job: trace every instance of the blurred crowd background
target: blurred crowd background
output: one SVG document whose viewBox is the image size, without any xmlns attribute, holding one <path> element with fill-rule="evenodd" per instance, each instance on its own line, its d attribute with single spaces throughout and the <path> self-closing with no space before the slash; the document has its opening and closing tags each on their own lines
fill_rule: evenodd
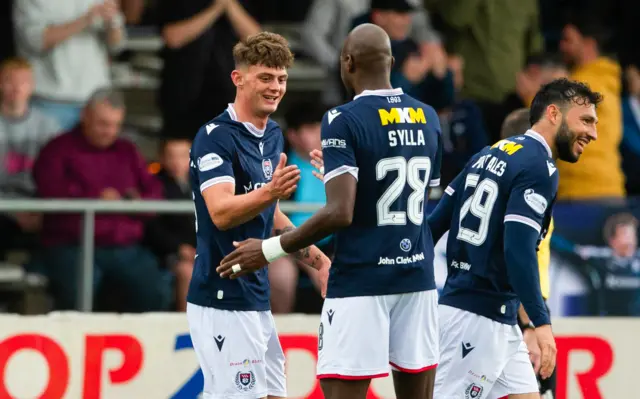
<svg viewBox="0 0 640 399">
<path fill-rule="evenodd" d="M 190 142 L 200 126 L 220 113 L 234 100 L 232 47 L 239 39 L 266 29 L 286 36 L 297 58 L 289 73 L 288 92 L 274 118 L 280 123 L 287 140 L 288 160 L 301 168 L 302 180 L 292 200 L 304 203 L 324 203 L 324 185 L 313 177 L 307 153 L 320 145 L 320 119 L 330 107 L 348 101 L 339 79 L 339 54 L 344 37 L 357 24 L 371 22 L 382 27 L 391 37 L 395 63 L 391 76 L 392 84 L 437 109 L 445 142 L 442 188 L 459 172 L 472 154 L 500 139 L 502 122 L 511 112 L 528 107 L 540 85 L 562 76 L 586 82 L 606 97 L 599 111 L 598 135 L 577 164 L 559 163 L 560 183 L 555 232 L 552 239 L 551 300 L 554 315 L 640 315 L 640 258 L 637 247 L 640 183 L 640 52 L 636 44 L 636 25 L 640 18 L 640 2 L 627 0 L 212 0 L 3 0 L 0 5 L 0 199 L 100 199 L 104 201 L 135 199 L 191 200 L 191 189 L 188 183 Z M 183 214 L 152 215 L 98 214 L 95 221 L 94 311 L 183 311 L 195 253 L 194 218 Z M 0 214 L 0 310 L 27 313 L 74 309 L 77 304 L 82 214 L 46 214 L 23 212 Z M 282 259 L 270 271 L 274 313 L 319 312 L 321 303 L 314 280 L 291 259 Z M 310 215 L 298 212 L 290 217 L 297 226 Z M 331 253 L 331 238 L 318 244 Z"/>
</svg>

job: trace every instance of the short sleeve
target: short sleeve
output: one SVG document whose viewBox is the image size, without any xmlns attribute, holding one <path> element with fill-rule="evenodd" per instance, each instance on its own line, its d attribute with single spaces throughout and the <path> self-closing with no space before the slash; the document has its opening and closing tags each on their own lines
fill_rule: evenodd
<svg viewBox="0 0 640 399">
<path fill-rule="evenodd" d="M 235 148 L 232 135 L 222 127 L 214 124 L 208 124 L 204 130 L 199 132 L 195 140 L 192 150 L 192 160 L 195 164 L 200 185 L 200 191 L 203 192 L 210 187 L 220 183 L 231 183 L 235 184 L 235 179 L 233 171 L 233 163 Z"/>
<path fill-rule="evenodd" d="M 550 177 L 546 167 L 542 168 L 534 166 L 523 170 L 517 175 L 513 182 L 507 205 L 504 222 L 520 222 L 533 228 L 539 233 L 541 233 L 544 225 L 545 216 L 548 208 L 552 206 L 555 196 L 557 187 L 555 175 Z"/>
<path fill-rule="evenodd" d="M 441 176 L 441 169 L 443 146 L 442 139 L 442 135 L 438 131 L 437 144 L 437 150 L 432 167 L 432 171 L 429 183 L 429 187 L 436 187 L 440 186 Z"/>
<path fill-rule="evenodd" d="M 328 112 L 323 119 L 321 128 L 322 148 L 324 164 L 324 182 L 325 184 L 332 179 L 345 173 L 349 173 L 357 179 L 358 177 L 358 168 L 355 157 L 354 146 L 354 139 L 351 127 L 345 115 L 342 115 L 341 111 L 335 109 Z"/>
</svg>

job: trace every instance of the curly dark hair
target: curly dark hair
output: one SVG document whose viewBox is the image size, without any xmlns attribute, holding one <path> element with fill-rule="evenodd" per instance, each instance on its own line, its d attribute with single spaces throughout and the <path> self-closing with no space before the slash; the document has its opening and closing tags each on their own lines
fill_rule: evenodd
<svg viewBox="0 0 640 399">
<path fill-rule="evenodd" d="M 603 97 L 600 93 L 592 91 L 586 83 L 570 80 L 565 78 L 561 78 L 544 85 L 539 90 L 536 94 L 531 104 L 529 120 L 532 126 L 539 121 L 543 116 L 547 107 L 553 103 L 561 108 L 564 108 L 571 103 L 579 105 L 592 104 L 597 107 L 602 101 Z"/>
<path fill-rule="evenodd" d="M 262 65 L 271 68 L 275 68 L 284 69 L 289 68 L 293 64 L 294 56 L 289 47 L 288 41 L 281 35 L 269 32 L 262 32 L 249 36 L 235 45 L 233 49 L 233 55 L 236 67 L 243 66 Z"/>
</svg>

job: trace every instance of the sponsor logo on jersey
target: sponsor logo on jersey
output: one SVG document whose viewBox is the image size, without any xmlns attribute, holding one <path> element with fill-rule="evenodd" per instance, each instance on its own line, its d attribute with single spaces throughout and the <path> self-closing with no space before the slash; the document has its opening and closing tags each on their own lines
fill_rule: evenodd
<svg viewBox="0 0 640 399">
<path fill-rule="evenodd" d="M 411 242 L 408 238 L 404 238 L 406 239 L 401 240 L 400 245 L 400 249 L 405 252 L 409 252 L 411 250 L 412 244 L 411 246 Z"/>
<path fill-rule="evenodd" d="M 492 149 L 497 148 L 506 153 L 509 155 L 512 155 L 524 147 L 522 146 L 524 145 L 516 143 L 510 140 L 506 140 L 501 140 L 496 143 L 491 147 Z"/>
<path fill-rule="evenodd" d="M 465 391 L 465 399 L 478 399 L 482 396 L 483 386 L 473 383 L 469 385 Z"/>
<path fill-rule="evenodd" d="M 417 108 L 406 107 L 402 108 L 391 108 L 390 110 L 382 109 L 378 110 L 382 126 L 385 126 L 389 124 L 404 123 L 426 123 L 426 120 L 424 112 L 422 108 Z"/>
<path fill-rule="evenodd" d="M 273 168 L 272 163 L 270 159 L 263 159 L 262 162 L 262 168 L 264 175 L 267 180 L 271 180 L 273 173 Z"/>
<path fill-rule="evenodd" d="M 329 139 L 324 139 L 321 141 L 322 149 L 328 148 L 332 148 L 345 149 L 346 147 L 346 140 L 344 139 L 332 138 L 327 138 Z"/>
<path fill-rule="evenodd" d="M 524 198 L 527 205 L 537 213 L 543 215 L 547 208 L 548 204 L 546 199 L 542 195 L 538 194 L 532 189 L 527 189 L 524 193 Z"/>
<path fill-rule="evenodd" d="M 197 159 L 198 169 L 202 172 L 209 171 L 214 169 L 222 165 L 223 161 L 219 155 L 215 153 L 209 153 Z"/>
<path fill-rule="evenodd" d="M 254 190 L 255 189 L 256 190 L 264 186 L 267 183 L 257 183 L 253 184 L 253 182 L 249 181 L 249 185 L 248 186 L 244 185 L 243 186 L 245 193 L 246 194 Z"/>
</svg>

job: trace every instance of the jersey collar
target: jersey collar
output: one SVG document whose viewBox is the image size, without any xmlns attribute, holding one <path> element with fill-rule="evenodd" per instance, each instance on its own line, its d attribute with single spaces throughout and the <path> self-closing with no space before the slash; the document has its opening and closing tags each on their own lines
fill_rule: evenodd
<svg viewBox="0 0 640 399">
<path fill-rule="evenodd" d="M 548 154 L 549 158 L 553 158 L 551 149 L 550 148 L 543 136 L 531 129 L 528 129 L 524 136 L 528 136 L 536 140 L 542 144 L 545 148 Z"/>
<path fill-rule="evenodd" d="M 389 89 L 369 90 L 365 90 L 358 95 L 355 96 L 354 99 L 355 100 L 361 97 L 366 96 L 396 96 L 404 94 L 402 88 L 396 88 L 394 89 Z"/>
<path fill-rule="evenodd" d="M 255 136 L 261 138 L 264 134 L 266 129 L 258 129 L 256 126 L 249 122 L 241 122 L 249 132 Z M 233 121 L 238 122 L 237 115 L 234 108 L 232 103 L 229 103 L 226 110 Z"/>
</svg>

